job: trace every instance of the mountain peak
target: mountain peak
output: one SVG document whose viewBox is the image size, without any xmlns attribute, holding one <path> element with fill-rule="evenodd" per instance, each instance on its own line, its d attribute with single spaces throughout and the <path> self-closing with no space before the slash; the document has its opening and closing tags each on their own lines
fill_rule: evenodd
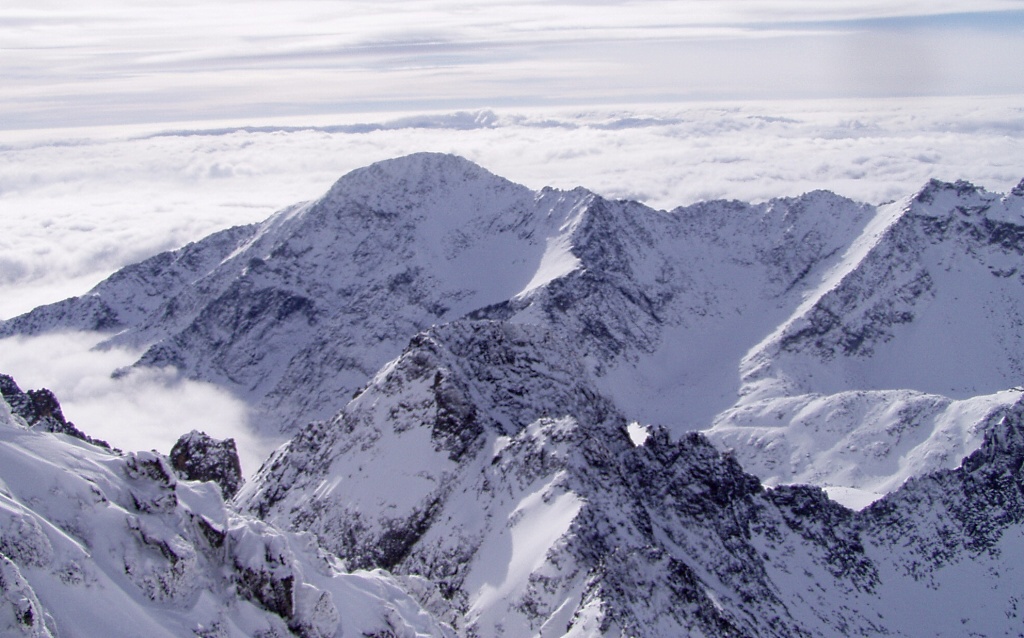
<svg viewBox="0 0 1024 638">
<path fill-rule="evenodd" d="M 1024 197 L 1024 179 L 1022 179 L 1010 192 L 1011 195 L 1017 197 Z"/>
<path fill-rule="evenodd" d="M 526 189 L 503 178 L 460 156 L 449 154 L 429 152 L 421 152 L 382 161 L 352 171 L 341 177 L 323 199 L 332 202 L 355 200 L 375 209 L 385 205 L 388 200 L 394 205 L 396 196 L 412 205 L 416 199 L 434 200 L 456 190 L 464 190 L 474 184 L 488 190 L 511 188 Z"/>
<path fill-rule="evenodd" d="M 341 178 L 343 180 L 350 176 L 364 174 L 371 174 L 396 178 L 449 176 L 477 173 L 499 178 L 477 164 L 461 156 L 447 153 L 431 152 L 417 152 L 403 156 L 382 160 L 352 171 Z"/>
<path fill-rule="evenodd" d="M 954 193 L 958 196 L 965 196 L 978 192 L 979 188 L 970 182 L 963 180 L 958 180 L 955 182 L 946 182 L 933 177 L 918 193 L 915 198 L 917 202 L 926 203 L 932 203 L 936 196 L 942 193 Z"/>
<path fill-rule="evenodd" d="M 955 213 L 970 216 L 988 217 L 991 207 L 998 201 L 998 195 L 990 192 L 967 181 L 944 182 L 933 178 L 912 198 L 908 210 L 913 216 L 931 218 L 947 219 Z"/>
</svg>

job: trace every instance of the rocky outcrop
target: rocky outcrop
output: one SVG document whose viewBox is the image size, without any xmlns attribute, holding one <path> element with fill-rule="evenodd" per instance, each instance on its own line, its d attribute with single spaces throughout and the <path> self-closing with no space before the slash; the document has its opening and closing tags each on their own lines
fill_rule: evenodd
<svg viewBox="0 0 1024 638">
<path fill-rule="evenodd" d="M 218 485 L 225 500 L 232 498 L 242 484 L 242 471 L 234 439 L 216 440 L 202 432 L 194 430 L 179 438 L 171 450 L 169 458 L 174 469 L 180 477 L 186 480 L 211 481 Z"/>
<path fill-rule="evenodd" d="M 57 634 L 53 630 L 53 620 L 44 609 L 30 585 L 21 574 L 18 566 L 5 555 L 0 552 L 0 633 L 12 636 L 24 636 L 34 638 L 54 638 Z"/>
<path fill-rule="evenodd" d="M 107 442 L 89 436 L 77 428 L 73 423 L 66 420 L 57 399 L 49 389 L 30 390 L 24 393 L 10 375 L 0 374 L 0 396 L 7 403 L 14 414 L 23 419 L 32 428 L 44 431 L 65 434 L 106 449 L 112 449 Z"/>
</svg>

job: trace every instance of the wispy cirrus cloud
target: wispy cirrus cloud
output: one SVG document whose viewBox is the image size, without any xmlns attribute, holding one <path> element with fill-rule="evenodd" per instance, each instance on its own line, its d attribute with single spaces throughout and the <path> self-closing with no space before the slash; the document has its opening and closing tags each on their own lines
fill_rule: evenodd
<svg viewBox="0 0 1024 638">
<path fill-rule="evenodd" d="M 1 69 L 6 82 L 0 116 L 8 128 L 40 128 L 100 124 L 424 109 L 565 104 L 632 103 L 686 99 L 780 98 L 1003 93 L 1024 91 L 1012 64 L 1023 56 L 1024 9 L 1014 0 L 919 2 L 813 2 L 789 0 L 651 0 L 591 2 L 469 2 L 462 0 L 368 2 L 189 0 L 158 4 L 106 0 L 85 4 L 13 0 L 0 9 Z"/>
</svg>

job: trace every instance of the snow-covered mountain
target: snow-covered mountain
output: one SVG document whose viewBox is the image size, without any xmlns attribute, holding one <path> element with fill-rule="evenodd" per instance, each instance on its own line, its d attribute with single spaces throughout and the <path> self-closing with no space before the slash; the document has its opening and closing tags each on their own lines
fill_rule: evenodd
<svg viewBox="0 0 1024 638">
<path fill-rule="evenodd" d="M 830 267 L 871 218 L 873 209 L 823 192 L 754 206 L 732 202 L 714 202 L 666 213 L 631 202 L 606 200 L 585 190 L 532 192 L 452 156 L 422 154 L 376 164 L 345 176 L 319 201 L 286 209 L 258 226 L 232 229 L 120 271 L 86 295 L 48 306 L 0 325 L 0 335 L 31 334 L 60 329 L 94 329 L 115 333 L 108 343 L 148 347 L 140 365 L 173 365 L 191 377 L 220 383 L 257 406 L 261 425 L 271 431 L 291 431 L 313 418 L 328 418 L 384 363 L 397 355 L 415 332 L 467 315 L 554 326 L 571 334 L 603 388 L 640 420 L 665 422 L 677 432 L 708 424 L 714 415 L 733 404 L 739 385 L 735 368 L 745 352 L 790 315 L 820 273 Z"/>
<path fill-rule="evenodd" d="M 1002 196 L 963 183 L 931 182 L 906 199 L 873 208 L 823 191 L 753 205 L 721 200 L 663 212 L 578 189 L 530 191 L 458 157 L 420 154 L 371 165 L 343 177 L 319 200 L 285 209 L 261 224 L 228 230 L 121 270 L 88 293 L 0 323 L 0 336 L 82 328 L 106 332 L 106 344 L 144 348 L 137 366 L 173 366 L 187 376 L 219 384 L 250 403 L 262 430 L 291 437 L 227 505 L 217 499 L 221 519 L 288 539 L 293 566 L 319 560 L 306 532 L 341 562 L 306 584 L 348 604 L 347 584 L 381 578 L 371 610 L 390 604 L 407 630 L 480 636 L 617 635 L 660 636 L 1017 635 L 1022 552 L 1024 415 L 1020 318 L 1024 297 L 1024 183 Z M 172 456 L 184 476 L 218 480 L 217 498 L 237 490 L 237 475 L 222 462 L 188 462 L 215 444 L 190 434 Z M 9 400 L 26 425 L 40 421 L 40 441 L 88 438 L 47 409 L 47 396 Z M 282 613 L 242 587 L 241 598 L 264 612 L 225 616 L 221 623 L 277 622 L 300 632 L 320 622 Z M 215 597 L 238 589 L 238 579 L 197 548 L 192 552 L 219 574 L 190 579 Z M 108 450 L 109 467 L 140 462 Z"/>
<path fill-rule="evenodd" d="M 666 426 L 673 435 L 710 427 L 709 436 L 771 483 L 800 480 L 884 493 L 916 472 L 951 466 L 977 446 L 990 412 L 1015 399 L 1005 391 L 1021 384 L 1021 255 L 1024 233 L 1024 185 L 1003 197 L 960 183 L 931 182 L 915 195 L 876 209 L 823 191 L 754 205 L 719 200 L 665 212 L 627 201 L 611 201 L 582 189 L 530 191 L 453 155 L 419 154 L 375 164 L 342 177 L 320 200 L 286 209 L 259 225 L 231 229 L 124 269 L 85 294 L 1 323 L 0 336 L 88 328 L 112 334 L 107 342 L 147 348 L 138 365 L 174 366 L 188 376 L 220 384 L 249 402 L 263 431 L 292 433 L 309 421 L 328 419 L 419 331 L 464 317 L 542 326 L 573 344 L 597 389 L 631 419 Z"/>
<path fill-rule="evenodd" d="M 838 264 L 822 278 L 798 308 L 739 362 L 742 385 L 736 406 L 717 415 L 710 437 L 734 450 L 745 466 L 769 481 L 801 481 L 861 488 L 884 493 L 915 474 L 939 467 L 952 467 L 979 444 L 985 424 L 998 417 L 1004 406 L 1015 401 L 1024 376 L 1021 319 L 1024 308 L 1024 185 L 1003 198 L 961 182 L 951 184 L 932 181 L 913 197 L 880 207 L 872 223 L 853 241 Z"/>
<path fill-rule="evenodd" d="M 376 635 L 445 635 L 450 631 L 437 623 L 407 595 L 401 584 L 382 572 L 348 572 L 332 557 L 320 550 L 312 536 L 287 533 L 226 506 L 216 484 L 179 480 L 168 458 L 154 452 L 117 453 L 69 434 L 29 425 L 36 415 L 15 383 L 8 376 L 3 399 L 0 403 L 0 636 L 214 637 Z"/>
<path fill-rule="evenodd" d="M 316 417 L 328 418 L 419 330 L 529 291 L 577 266 L 562 237 L 572 233 L 592 195 L 586 192 L 537 194 L 491 174 L 464 160 L 450 156 L 422 155 L 371 166 L 343 177 L 322 199 L 282 211 L 260 225 L 228 230 L 172 253 L 163 254 L 119 272 L 85 296 L 43 308 L 6 323 L 0 334 L 32 333 L 66 327 L 117 332 L 108 343 L 149 347 L 139 364 L 176 367 L 189 376 L 218 383 L 256 404 L 260 424 L 271 431 L 292 430 Z"/>
</svg>

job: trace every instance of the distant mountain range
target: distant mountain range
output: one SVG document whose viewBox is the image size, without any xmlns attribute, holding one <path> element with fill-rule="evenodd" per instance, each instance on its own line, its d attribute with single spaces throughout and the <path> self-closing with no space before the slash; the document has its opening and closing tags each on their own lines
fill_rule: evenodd
<svg viewBox="0 0 1024 638">
<path fill-rule="evenodd" d="M 905 199 L 874 208 L 822 191 L 755 204 L 719 200 L 663 212 L 578 189 L 530 191 L 453 155 L 419 154 L 371 165 L 342 177 L 322 199 L 283 210 L 260 224 L 230 229 L 120 270 L 88 293 L 0 323 L 0 337 L 74 329 L 106 332 L 105 345 L 129 344 L 146 350 L 135 366 L 171 366 L 191 378 L 215 383 L 250 403 L 258 429 L 291 437 L 219 512 L 280 535 L 309 531 L 340 563 L 310 586 L 329 593 L 341 622 L 303 620 L 266 604 L 253 603 L 299 635 L 337 635 L 350 601 L 334 584 L 352 578 L 384 578 L 374 609 L 399 608 L 402 630 L 477 636 L 622 635 L 649 636 L 1016 635 L 1023 574 L 1013 566 L 1024 557 L 1024 429 L 1020 387 L 1024 380 L 1024 183 L 1003 196 L 964 183 L 931 182 Z M 15 413 L 4 426 L 11 455 L 33 445 L 52 447 L 70 477 L 87 465 L 137 462 L 61 434 L 22 431 L 33 424 Z M 154 617 L 149 600 L 195 619 L 207 594 L 163 598 L 117 584 Z M 0 547 L 45 610 L 70 586 L 37 576 Z M 86 540 L 18 489 L 8 491 L 11 502 L 91 550 Z M 230 613 L 213 635 L 247 635 Z M 180 480 L 166 490 L 199 490 L 203 484 Z M 107 555 L 135 551 L 127 540 Z"/>
</svg>

